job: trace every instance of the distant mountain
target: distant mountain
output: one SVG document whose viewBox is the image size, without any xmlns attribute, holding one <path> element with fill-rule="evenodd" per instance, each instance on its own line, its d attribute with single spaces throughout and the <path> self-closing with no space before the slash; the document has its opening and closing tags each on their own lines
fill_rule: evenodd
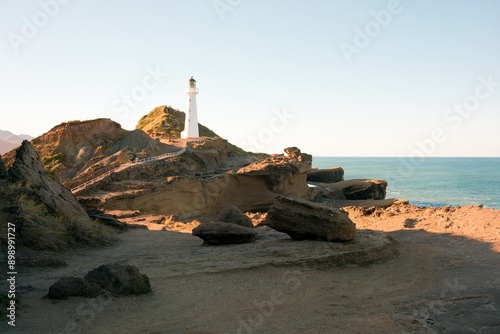
<svg viewBox="0 0 500 334">
<path fill-rule="evenodd" d="M 21 144 L 23 140 L 31 140 L 34 138 L 26 134 L 16 135 L 9 131 L 0 130 L 0 154 L 3 154 L 17 147 Z"/>
</svg>

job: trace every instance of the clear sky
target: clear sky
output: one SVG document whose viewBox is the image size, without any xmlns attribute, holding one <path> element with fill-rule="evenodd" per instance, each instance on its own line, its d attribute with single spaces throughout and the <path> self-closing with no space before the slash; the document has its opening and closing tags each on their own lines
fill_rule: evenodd
<svg viewBox="0 0 500 334">
<path fill-rule="evenodd" d="M 379 1 L 375 0 L 172 0 L 158 1 L 106 0 L 0 0 L 0 129 L 38 136 L 61 122 L 78 119 L 111 118 L 127 129 L 133 129 L 140 117 L 159 105 L 167 104 L 185 110 L 187 79 L 193 74 L 199 86 L 198 109 L 200 122 L 235 144 L 251 150 L 280 154 L 286 146 L 297 146 L 307 153 L 325 156 L 500 156 L 500 1 L 430 0 Z"/>
</svg>

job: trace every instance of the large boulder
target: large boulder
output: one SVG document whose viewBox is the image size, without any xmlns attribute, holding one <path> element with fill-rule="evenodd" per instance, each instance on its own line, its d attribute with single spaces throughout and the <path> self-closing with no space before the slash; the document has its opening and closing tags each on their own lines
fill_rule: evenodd
<svg viewBox="0 0 500 334">
<path fill-rule="evenodd" d="M 53 299 L 66 299 L 71 296 L 76 296 L 90 298 L 94 298 L 100 295 L 102 292 L 101 288 L 96 284 L 87 281 L 80 277 L 62 277 L 55 283 L 49 288 L 48 298 Z"/>
<path fill-rule="evenodd" d="M 296 240 L 313 240 L 336 241 L 349 241 L 353 240 L 356 234 L 356 228 L 354 224 L 343 210 L 333 208 L 320 204 L 304 200 L 299 200 L 283 197 L 278 197 L 273 205 L 268 212 L 265 224 L 276 230 L 287 234 L 292 238 Z"/>
<path fill-rule="evenodd" d="M 233 223 L 221 222 L 210 222 L 208 223 L 202 223 L 192 231 L 192 234 L 204 240 L 205 244 L 213 245 L 236 244 L 248 243 L 254 241 L 257 233 L 252 228 L 241 226 Z"/>
<path fill-rule="evenodd" d="M 140 273 L 137 267 L 131 265 L 111 264 L 106 264 L 86 273 L 85 280 L 96 284 L 102 288 L 108 290 L 117 295 L 132 295 L 144 294 L 151 291 L 151 287 L 148 276 Z"/>
<path fill-rule="evenodd" d="M 369 199 L 380 200 L 385 199 L 386 193 L 387 182 L 384 180 L 348 180 L 350 181 L 345 181 L 346 183 L 342 190 L 347 200 L 362 200 Z"/>
<path fill-rule="evenodd" d="M 307 173 L 307 181 L 317 182 L 330 183 L 339 182 L 344 180 L 344 171 L 342 167 L 334 167 L 336 168 L 322 169 L 313 169 Z"/>
<path fill-rule="evenodd" d="M 39 156 L 29 142 L 25 140 L 17 151 L 14 163 L 9 170 L 9 180 L 11 184 L 15 184 L 23 190 L 29 197 L 38 202 L 42 202 L 51 213 L 56 213 L 61 216 L 68 217 L 84 217 L 88 218 L 87 214 L 69 190 L 60 185 L 58 182 L 49 177 Z"/>
<path fill-rule="evenodd" d="M 254 228 L 251 219 L 241 212 L 238 207 L 232 205 L 225 208 L 219 212 L 215 219 L 216 222 L 223 222 L 230 223 L 246 227 Z"/>
<path fill-rule="evenodd" d="M 387 183 L 385 180 L 361 179 L 352 179 L 354 180 L 349 180 L 332 183 L 318 182 L 314 182 L 310 181 L 309 183 L 315 185 L 323 191 L 322 196 L 340 200 L 385 200 Z"/>
</svg>

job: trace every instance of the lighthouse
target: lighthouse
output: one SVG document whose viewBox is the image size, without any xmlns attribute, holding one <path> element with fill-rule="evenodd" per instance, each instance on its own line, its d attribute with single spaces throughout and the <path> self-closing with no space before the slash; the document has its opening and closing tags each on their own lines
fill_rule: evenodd
<svg viewBox="0 0 500 334">
<path fill-rule="evenodd" d="M 188 100 L 188 104 L 186 112 L 185 121 L 185 125 L 184 130 L 181 134 L 181 137 L 185 139 L 194 138 L 199 138 L 199 133 L 197 116 L 197 112 L 196 95 L 198 94 L 198 90 L 196 86 L 196 81 L 192 75 L 189 81 L 187 90 Z"/>
</svg>

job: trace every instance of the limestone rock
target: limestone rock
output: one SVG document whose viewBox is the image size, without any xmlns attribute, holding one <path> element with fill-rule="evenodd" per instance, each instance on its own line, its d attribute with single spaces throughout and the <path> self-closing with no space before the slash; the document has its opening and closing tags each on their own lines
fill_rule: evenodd
<svg viewBox="0 0 500 334">
<path fill-rule="evenodd" d="M 350 180 L 355 182 L 352 184 L 347 183 L 347 186 L 342 189 L 342 190 L 347 200 L 360 200 L 369 199 L 380 200 L 385 199 L 386 193 L 387 182 L 383 180 Z"/>
<path fill-rule="evenodd" d="M 29 142 L 25 140 L 17 151 L 15 160 L 12 166 L 9 170 L 9 179 L 10 183 L 19 185 L 26 194 L 35 200 L 43 203 L 51 213 L 57 213 L 58 215 L 70 217 L 88 217 L 88 215 L 68 189 L 64 188 L 57 182 L 53 180 L 47 175 L 44 167 L 38 155 Z"/>
<path fill-rule="evenodd" d="M 299 158 L 301 155 L 301 150 L 299 148 L 295 147 L 287 147 L 289 148 L 285 148 L 284 150 L 287 155 L 292 158 Z"/>
<path fill-rule="evenodd" d="M 103 265 L 87 273 L 84 279 L 91 283 L 95 283 L 102 288 L 108 290 L 117 295 L 135 295 L 147 293 L 151 291 L 151 287 L 148 276 L 140 273 L 137 267 L 131 265 L 111 264 L 106 265 Z"/>
<path fill-rule="evenodd" d="M 323 194 L 316 194 L 316 197 L 320 195 L 326 198 L 350 200 L 383 200 L 386 196 L 386 192 L 387 182 L 384 180 L 354 179 L 353 180 L 349 180 L 332 183 L 317 182 L 309 181 L 309 183 L 315 185 L 323 191 Z"/>
<path fill-rule="evenodd" d="M 241 226 L 233 223 L 221 222 L 210 222 L 208 223 L 203 223 L 194 229 L 193 228 L 192 234 L 204 240 L 205 244 L 215 245 L 248 243 L 254 241 L 257 233 L 251 228 Z"/>
<path fill-rule="evenodd" d="M 240 169 L 236 173 L 240 175 L 263 177 L 272 190 L 282 195 L 283 187 L 295 176 L 306 173 L 311 169 L 312 159 L 311 155 L 301 153 L 299 149 L 295 148 L 288 148 L 286 149 L 289 153 L 289 156 L 279 155 L 274 155 L 268 158 L 258 161 Z"/>
<path fill-rule="evenodd" d="M 236 206 L 232 205 L 222 209 L 214 220 L 218 222 L 223 222 L 230 223 L 246 227 L 254 228 L 251 219 L 244 214 Z"/>
<path fill-rule="evenodd" d="M 78 277 L 62 277 L 55 283 L 49 288 L 48 298 L 53 299 L 67 299 L 68 297 L 75 296 L 90 298 L 94 298 L 100 295 L 102 292 L 101 288 L 97 285 L 93 283 L 87 281 L 82 278 Z"/>
<path fill-rule="evenodd" d="M 334 167 L 336 168 L 322 169 L 316 169 L 312 170 L 307 173 L 307 181 L 317 182 L 330 183 L 339 182 L 344 180 L 344 171 L 342 167 Z"/>
<path fill-rule="evenodd" d="M 278 197 L 273 205 L 268 212 L 265 224 L 276 230 L 287 234 L 294 239 L 299 240 L 303 240 L 307 239 L 312 240 L 337 241 L 349 241 L 353 240 L 356 234 L 356 229 L 355 225 L 344 211 L 308 201 L 302 200 L 296 200 L 284 197 Z"/>
<path fill-rule="evenodd" d="M 8 176 L 7 169 L 5 165 L 1 156 L 0 157 L 0 179 L 6 179 Z"/>
</svg>

